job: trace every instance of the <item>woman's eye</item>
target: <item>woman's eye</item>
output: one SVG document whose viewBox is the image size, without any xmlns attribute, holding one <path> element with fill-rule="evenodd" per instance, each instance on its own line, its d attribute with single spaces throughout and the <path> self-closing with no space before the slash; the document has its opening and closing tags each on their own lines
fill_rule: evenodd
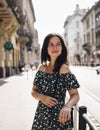
<svg viewBox="0 0 100 130">
<path fill-rule="evenodd" d="M 49 44 L 49 47 L 53 48 L 54 47 L 60 47 L 62 45 L 59 43 L 55 45 L 51 44 Z"/>
<path fill-rule="evenodd" d="M 53 44 L 49 44 L 49 47 L 53 47 Z"/>
<path fill-rule="evenodd" d="M 57 44 L 57 46 L 61 46 L 61 44 Z"/>
<path fill-rule="evenodd" d="M 53 47 L 52 43 L 50 46 Z"/>
</svg>

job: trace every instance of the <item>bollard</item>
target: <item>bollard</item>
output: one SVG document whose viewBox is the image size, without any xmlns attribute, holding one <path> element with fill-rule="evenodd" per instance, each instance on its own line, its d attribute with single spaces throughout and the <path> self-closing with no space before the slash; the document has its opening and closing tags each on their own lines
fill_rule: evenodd
<svg viewBox="0 0 100 130">
<path fill-rule="evenodd" d="M 79 130 L 86 130 L 86 122 L 84 118 L 83 119 L 83 114 L 86 113 L 87 113 L 87 108 L 84 106 L 80 106 L 79 109 Z"/>
<path fill-rule="evenodd" d="M 27 71 L 27 81 L 28 79 L 28 69 Z"/>
</svg>

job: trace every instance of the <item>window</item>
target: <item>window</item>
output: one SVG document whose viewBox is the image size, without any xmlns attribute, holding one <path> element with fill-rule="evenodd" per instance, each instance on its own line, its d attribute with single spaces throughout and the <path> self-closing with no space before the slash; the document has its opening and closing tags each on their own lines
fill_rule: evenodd
<svg viewBox="0 0 100 130">
<path fill-rule="evenodd" d="M 91 25 L 93 25 L 93 14 L 91 14 Z"/>
<path fill-rule="evenodd" d="M 89 19 L 89 17 L 86 21 L 86 24 L 87 30 L 90 26 L 90 24 L 89 21 L 90 23 Z"/>
<path fill-rule="evenodd" d="M 100 14 L 96 16 L 96 26 L 100 26 Z"/>
<path fill-rule="evenodd" d="M 79 21 L 76 21 L 76 28 L 79 28 Z"/>
<path fill-rule="evenodd" d="M 94 29 L 91 30 L 92 34 L 92 44 L 94 44 Z"/>
<path fill-rule="evenodd" d="M 90 33 L 88 33 L 87 36 L 87 41 L 89 44 L 90 40 Z"/>
<path fill-rule="evenodd" d="M 80 34 L 81 33 L 77 32 L 76 37 L 78 40 L 80 38 Z"/>
</svg>

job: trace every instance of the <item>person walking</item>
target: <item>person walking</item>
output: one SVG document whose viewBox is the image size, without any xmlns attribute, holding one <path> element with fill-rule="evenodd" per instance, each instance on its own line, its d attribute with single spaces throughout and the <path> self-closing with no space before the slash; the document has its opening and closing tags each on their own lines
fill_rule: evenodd
<svg viewBox="0 0 100 130">
<path fill-rule="evenodd" d="M 78 88 L 80 87 L 75 75 L 70 71 L 67 58 L 68 52 L 64 42 L 63 38 L 60 34 L 56 34 L 52 33 L 46 36 L 44 40 L 41 52 L 41 64 L 35 76 L 33 83 L 32 91 L 31 93 L 34 98 L 38 100 L 39 100 L 32 126 L 32 129 L 30 130 L 71 130 L 71 119 L 70 121 L 71 115 L 71 110 L 75 104 L 77 104 L 79 100 L 79 93 L 77 89 Z M 66 100 L 66 94 L 67 90 L 69 94 L 69 98 L 67 102 Z"/>
</svg>

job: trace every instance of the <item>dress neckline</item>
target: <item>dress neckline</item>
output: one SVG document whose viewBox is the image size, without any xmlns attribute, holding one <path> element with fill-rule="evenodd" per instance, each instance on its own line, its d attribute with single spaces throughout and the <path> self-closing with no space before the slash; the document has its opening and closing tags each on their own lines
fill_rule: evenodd
<svg viewBox="0 0 100 130">
<path fill-rule="evenodd" d="M 49 75 L 62 75 L 71 74 L 71 72 L 64 73 L 58 74 L 60 73 L 51 73 L 39 70 L 38 69 L 39 72 Z"/>
</svg>

